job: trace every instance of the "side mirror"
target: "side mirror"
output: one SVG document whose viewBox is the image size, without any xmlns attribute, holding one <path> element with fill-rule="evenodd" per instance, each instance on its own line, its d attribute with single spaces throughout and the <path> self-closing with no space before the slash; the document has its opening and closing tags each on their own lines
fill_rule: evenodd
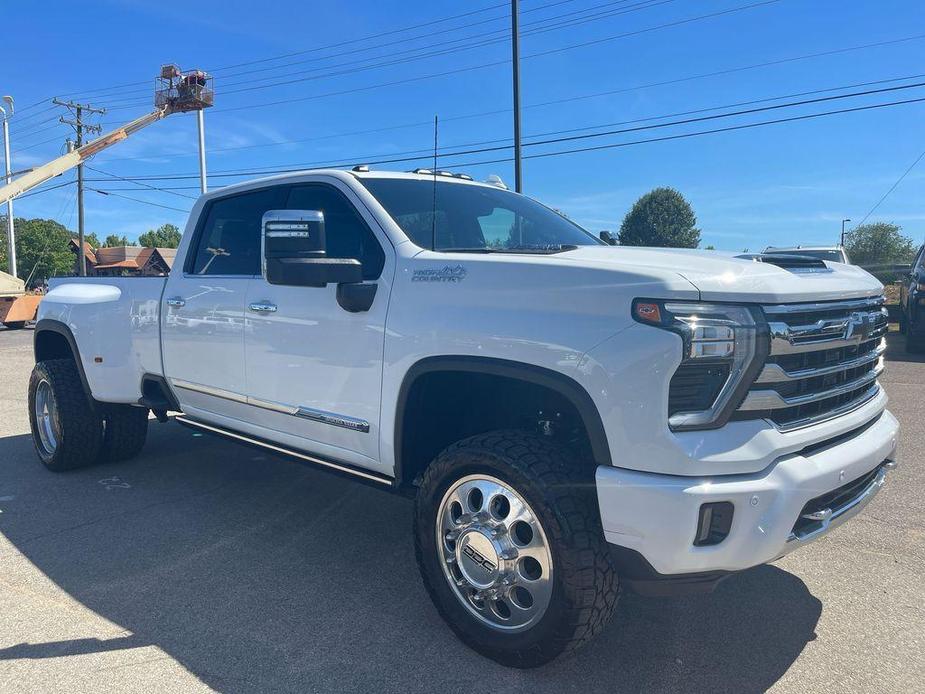
<svg viewBox="0 0 925 694">
<path fill-rule="evenodd" d="M 353 283 L 362 281 L 362 264 L 355 259 L 328 258 L 326 254 L 326 242 L 323 212 L 314 210 L 269 210 L 262 217 L 262 259 L 264 276 L 270 284 L 293 286 L 323 287 L 330 283 Z"/>
<path fill-rule="evenodd" d="M 608 231 L 601 231 L 599 235 L 600 239 L 605 243 L 609 245 L 617 245 L 617 238 L 612 232 Z"/>
</svg>

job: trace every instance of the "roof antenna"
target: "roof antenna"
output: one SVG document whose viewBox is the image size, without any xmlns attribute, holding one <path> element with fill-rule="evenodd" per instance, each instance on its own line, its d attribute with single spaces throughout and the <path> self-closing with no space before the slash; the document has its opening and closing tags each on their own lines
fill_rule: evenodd
<svg viewBox="0 0 925 694">
<path fill-rule="evenodd" d="M 434 142 L 433 165 L 433 199 L 432 222 L 432 251 L 436 251 L 436 225 L 437 203 L 437 168 L 438 146 L 438 117 L 435 113 L 434 120 Z"/>
</svg>

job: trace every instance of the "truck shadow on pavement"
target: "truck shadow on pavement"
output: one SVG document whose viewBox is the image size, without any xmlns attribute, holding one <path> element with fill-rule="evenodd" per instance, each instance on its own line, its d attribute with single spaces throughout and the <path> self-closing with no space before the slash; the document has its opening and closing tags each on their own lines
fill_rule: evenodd
<svg viewBox="0 0 925 694">
<path fill-rule="evenodd" d="M 405 499 L 191 432 L 174 424 L 152 425 L 147 446 L 138 460 L 56 475 L 45 471 L 36 460 L 28 435 L 0 438 L 0 534 L 30 562 L 1 562 L 32 573 L 33 590 L 60 601 L 68 596 L 122 629 L 117 633 L 86 633 L 81 639 L 63 640 L 54 632 L 59 608 L 43 609 L 32 633 L 48 633 L 47 642 L 13 643 L 0 650 L 0 660 L 41 659 L 155 645 L 210 687 L 225 691 L 338 691 L 456 692 L 485 689 L 538 692 L 695 691 L 762 691 L 775 684 L 814 637 L 822 606 L 799 578 L 773 566 L 763 566 L 728 579 L 711 595 L 670 599 L 647 599 L 625 594 L 612 624 L 587 649 L 532 672 L 503 668 L 466 649 L 438 617 L 419 581 L 411 542 L 411 504 Z M 36 568 L 55 586 L 35 579 Z"/>
</svg>

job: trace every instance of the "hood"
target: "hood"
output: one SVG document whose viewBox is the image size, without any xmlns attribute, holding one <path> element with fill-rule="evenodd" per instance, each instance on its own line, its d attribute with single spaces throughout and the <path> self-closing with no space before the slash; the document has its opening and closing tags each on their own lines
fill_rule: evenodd
<svg viewBox="0 0 925 694">
<path fill-rule="evenodd" d="M 867 272 L 856 266 L 825 261 L 825 267 L 814 270 L 790 269 L 721 252 L 686 249 L 609 246 L 586 246 L 555 256 L 576 261 L 603 262 L 625 268 L 647 268 L 672 271 L 689 281 L 700 291 L 702 301 L 735 301 L 761 303 L 780 303 L 836 300 L 880 295 L 883 290 L 882 284 Z"/>
</svg>

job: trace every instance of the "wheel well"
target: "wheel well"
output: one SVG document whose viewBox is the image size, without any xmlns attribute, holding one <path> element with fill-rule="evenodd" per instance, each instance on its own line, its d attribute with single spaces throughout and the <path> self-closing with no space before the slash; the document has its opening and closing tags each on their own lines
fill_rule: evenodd
<svg viewBox="0 0 925 694">
<path fill-rule="evenodd" d="M 76 358 L 66 337 L 60 333 L 49 330 L 43 330 L 36 333 L 34 339 L 34 353 L 36 362 L 54 359 L 74 359 Z"/>
<path fill-rule="evenodd" d="M 68 359 L 75 362 L 84 391 L 91 405 L 95 404 L 78 351 L 76 343 L 68 327 L 59 321 L 51 319 L 42 319 L 36 324 L 33 347 L 36 363 L 43 361 L 58 359 Z"/>
<path fill-rule="evenodd" d="M 411 486 L 440 451 L 456 441 L 478 434 L 500 429 L 521 429 L 549 435 L 566 444 L 582 459 L 600 464 L 610 464 L 602 425 L 591 401 L 585 390 L 566 376 L 569 387 L 561 387 L 554 372 L 544 372 L 555 377 L 551 380 L 532 378 L 529 370 L 522 375 L 513 370 L 509 373 L 504 369 L 464 369 L 426 370 L 415 377 L 409 375 L 400 397 L 396 427 L 396 475 L 401 486 Z M 587 401 L 581 400 L 570 388 L 577 388 Z"/>
</svg>

